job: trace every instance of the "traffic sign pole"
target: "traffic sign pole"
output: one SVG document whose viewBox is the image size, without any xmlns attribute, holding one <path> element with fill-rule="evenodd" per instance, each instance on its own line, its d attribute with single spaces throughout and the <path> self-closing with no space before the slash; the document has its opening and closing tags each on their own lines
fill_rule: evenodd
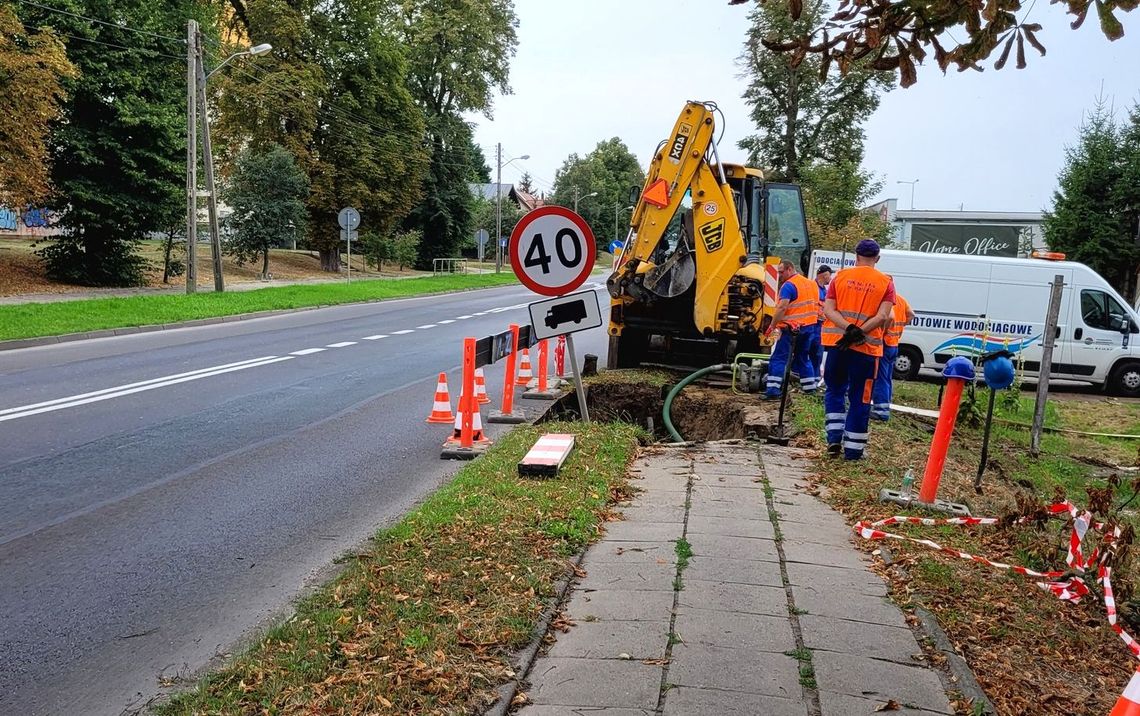
<svg viewBox="0 0 1140 716">
<path fill-rule="evenodd" d="M 569 355 L 573 378 L 575 383 L 580 412 L 583 422 L 589 423 L 590 419 L 587 406 L 585 393 L 581 375 L 578 365 L 572 334 L 566 335 L 567 347 L 567 351 Z"/>
</svg>

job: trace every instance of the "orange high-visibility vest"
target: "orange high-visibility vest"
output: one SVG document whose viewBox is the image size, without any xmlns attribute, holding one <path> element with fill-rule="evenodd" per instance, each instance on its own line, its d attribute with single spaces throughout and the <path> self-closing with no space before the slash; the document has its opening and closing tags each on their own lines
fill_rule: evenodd
<svg viewBox="0 0 1140 716">
<path fill-rule="evenodd" d="M 802 327 L 814 325 L 818 322 L 818 308 L 819 304 L 818 293 L 818 285 L 813 281 L 797 273 L 787 280 L 795 286 L 797 293 L 797 299 L 789 303 L 779 327 L 791 325 Z"/>
<path fill-rule="evenodd" d="M 896 293 L 896 297 L 892 312 L 892 319 L 889 325 L 884 332 L 884 343 L 888 346 L 898 346 L 905 327 L 907 324 L 907 312 L 910 306 L 905 299 Z"/>
<path fill-rule="evenodd" d="M 870 266 L 856 266 L 839 271 L 833 279 L 834 294 L 836 298 L 836 308 L 848 322 L 861 326 L 876 315 L 890 285 L 889 277 Z M 866 340 L 851 349 L 876 357 L 881 357 L 883 352 L 883 325 L 866 333 Z M 834 346 L 845 332 L 830 320 L 825 320 L 821 333 L 822 343 L 825 347 Z"/>
</svg>

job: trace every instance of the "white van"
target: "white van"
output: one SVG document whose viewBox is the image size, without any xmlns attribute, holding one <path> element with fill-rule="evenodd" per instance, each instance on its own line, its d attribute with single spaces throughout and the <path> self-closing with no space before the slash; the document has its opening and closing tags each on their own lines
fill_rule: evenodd
<svg viewBox="0 0 1140 716">
<path fill-rule="evenodd" d="M 1140 319 L 1134 311 L 1101 276 L 1086 265 L 1068 261 L 956 255 L 884 250 L 876 268 L 893 277 L 897 292 L 909 301 L 917 317 L 904 331 L 895 368 L 895 377 L 914 378 L 921 367 L 940 369 L 954 355 L 973 356 L 1006 348 L 1020 357 L 1024 371 L 1032 376 L 1039 369 L 1042 352 L 1042 333 L 1054 275 L 1064 276 L 1064 287 L 1052 362 L 1052 376 L 1059 379 L 1082 381 L 1107 387 L 1110 391 L 1127 396 L 1140 396 Z M 827 264 L 835 270 L 854 265 L 854 254 L 835 251 L 814 251 L 809 272 L 813 278 L 819 265 Z"/>
</svg>

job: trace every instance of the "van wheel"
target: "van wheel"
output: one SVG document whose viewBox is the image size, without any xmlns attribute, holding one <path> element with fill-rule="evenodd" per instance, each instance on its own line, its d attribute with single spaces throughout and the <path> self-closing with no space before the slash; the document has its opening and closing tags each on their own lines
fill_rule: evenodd
<svg viewBox="0 0 1140 716">
<path fill-rule="evenodd" d="M 900 380 L 913 380 L 917 378 L 922 362 L 922 356 L 919 350 L 910 346 L 904 346 L 899 349 L 894 365 L 893 378 Z"/>
<path fill-rule="evenodd" d="M 1140 397 L 1140 363 L 1132 362 L 1126 362 L 1115 367 L 1107 384 L 1108 389 L 1114 394 L 1129 397 Z"/>
</svg>

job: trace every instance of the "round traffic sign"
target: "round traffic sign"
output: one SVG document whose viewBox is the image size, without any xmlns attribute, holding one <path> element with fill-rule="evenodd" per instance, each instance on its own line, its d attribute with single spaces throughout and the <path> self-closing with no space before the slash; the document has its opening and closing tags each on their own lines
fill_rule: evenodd
<svg viewBox="0 0 1140 716">
<path fill-rule="evenodd" d="M 354 230 L 358 228 L 360 224 L 360 215 L 357 209 L 350 207 L 345 207 L 338 214 L 338 223 L 342 229 L 350 230 Z"/>
<path fill-rule="evenodd" d="M 592 270 L 596 256 L 594 235 L 584 219 L 571 210 L 557 206 L 545 206 L 531 211 L 518 222 L 510 237 L 509 252 L 512 268 L 522 283 L 534 292 L 549 296 L 558 296 L 573 291 L 582 285 Z"/>
</svg>

